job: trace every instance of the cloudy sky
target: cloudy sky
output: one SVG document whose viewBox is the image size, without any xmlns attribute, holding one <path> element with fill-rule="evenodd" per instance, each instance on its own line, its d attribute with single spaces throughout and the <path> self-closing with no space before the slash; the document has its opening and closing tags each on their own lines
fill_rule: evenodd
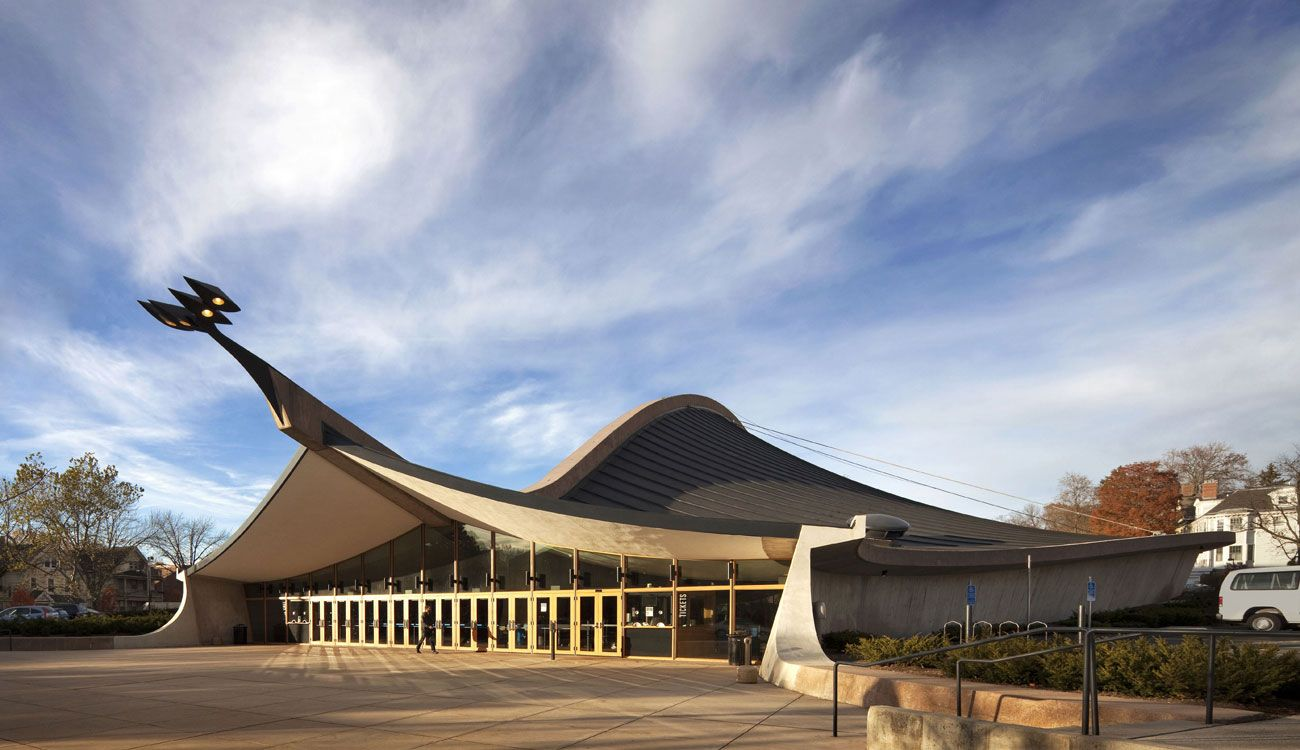
<svg viewBox="0 0 1300 750">
<path fill-rule="evenodd" d="M 146 488 L 145 500 L 239 524 L 293 453 L 249 378 L 206 337 L 168 332 L 135 305 L 192 275 L 219 283 L 245 308 L 230 333 L 410 460 L 509 487 L 526 486 L 605 423 L 643 400 L 686 391 L 709 394 L 754 422 L 1018 494 L 1047 499 L 1066 470 L 1099 478 L 1115 466 L 1199 441 L 1226 440 L 1260 464 L 1300 438 L 1300 5 L 1288 2 L 804 3 L 522 4 L 0 3 L 0 473 L 37 449 L 54 463 L 91 449 Z M 827 465 L 877 485 L 983 516 L 1000 511 L 833 463 Z"/>
</svg>

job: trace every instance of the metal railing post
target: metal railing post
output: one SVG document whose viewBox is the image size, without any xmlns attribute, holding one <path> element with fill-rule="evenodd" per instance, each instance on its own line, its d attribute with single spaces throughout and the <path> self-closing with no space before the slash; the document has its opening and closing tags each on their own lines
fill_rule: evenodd
<svg viewBox="0 0 1300 750">
<path fill-rule="evenodd" d="M 1091 674 L 1089 681 L 1090 689 L 1090 703 L 1092 714 L 1092 734 L 1100 735 L 1099 710 L 1099 689 L 1096 675 L 1097 669 L 1096 636 L 1090 629 L 1086 636 L 1087 648 L 1090 653 L 1089 663 Z"/>
<path fill-rule="evenodd" d="M 961 688 L 962 678 L 961 674 L 962 670 L 962 663 L 959 659 L 956 664 L 955 672 L 956 690 L 956 715 L 962 718 L 962 692 Z"/>
<path fill-rule="evenodd" d="M 833 709 L 832 736 L 837 738 L 838 734 L 838 675 L 840 663 L 836 661 L 833 667 L 833 678 L 832 693 Z"/>
<path fill-rule="evenodd" d="M 1090 710 L 1089 701 L 1091 696 L 1091 692 L 1089 684 L 1090 668 L 1090 656 L 1089 651 L 1085 648 L 1083 652 L 1083 660 L 1081 682 L 1081 734 L 1086 735 L 1089 733 L 1089 716 Z M 1082 644 L 1082 633 L 1080 636 Z"/>
<path fill-rule="evenodd" d="M 1215 684 L 1216 634 L 1209 634 L 1207 677 L 1205 717 L 1205 724 L 1209 725 L 1213 723 L 1213 696 Z"/>
</svg>

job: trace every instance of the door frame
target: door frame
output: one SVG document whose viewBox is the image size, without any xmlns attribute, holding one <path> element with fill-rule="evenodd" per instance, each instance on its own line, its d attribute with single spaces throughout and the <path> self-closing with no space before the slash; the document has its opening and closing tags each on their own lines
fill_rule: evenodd
<svg viewBox="0 0 1300 750">
<path fill-rule="evenodd" d="M 574 623 L 578 638 L 573 640 L 575 651 L 578 655 L 621 657 L 623 652 L 623 593 L 621 589 L 611 590 L 579 590 L 573 595 L 574 603 L 572 609 Z M 593 650 L 587 651 L 581 648 L 582 625 L 581 618 L 583 600 L 590 600 L 593 608 Z M 615 602 L 614 614 L 615 622 L 611 624 L 604 621 L 604 603 L 611 599 Z M 607 627 L 614 627 L 614 650 L 606 650 L 603 647 Z"/>
</svg>

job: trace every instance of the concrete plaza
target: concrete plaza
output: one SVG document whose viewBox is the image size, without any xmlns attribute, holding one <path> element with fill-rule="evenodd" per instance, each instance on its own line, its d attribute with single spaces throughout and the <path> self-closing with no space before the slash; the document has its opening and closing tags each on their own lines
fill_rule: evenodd
<svg viewBox="0 0 1300 750">
<path fill-rule="evenodd" d="M 0 750 L 23 747 L 113 750 L 120 748 L 397 748 L 437 747 L 490 748 L 672 748 L 676 750 L 777 747 L 811 749 L 862 747 L 866 711 L 848 706 L 841 716 L 841 738 L 830 737 L 830 703 L 766 685 L 737 685 L 734 669 L 719 664 L 611 659 L 475 653 L 415 654 L 413 650 L 288 646 L 254 646 L 144 650 L 0 653 Z"/>
</svg>

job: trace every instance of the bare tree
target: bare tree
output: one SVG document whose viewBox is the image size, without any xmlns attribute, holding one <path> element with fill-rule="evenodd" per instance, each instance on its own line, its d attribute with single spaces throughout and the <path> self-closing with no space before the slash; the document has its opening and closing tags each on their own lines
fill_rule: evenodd
<svg viewBox="0 0 1300 750">
<path fill-rule="evenodd" d="M 1217 480 L 1220 492 L 1229 492 L 1244 487 L 1254 479 L 1247 457 L 1221 442 L 1209 442 L 1166 452 L 1160 463 L 1160 469 L 1174 473 L 1180 482 L 1189 483 L 1199 489 L 1204 481 Z"/>
<path fill-rule="evenodd" d="M 1074 472 L 1068 472 L 1058 481 L 1058 491 L 1055 501 L 1044 506 L 1043 513 L 1046 528 L 1053 530 L 1084 534 L 1091 533 L 1091 516 L 1095 515 L 1097 510 L 1097 487 L 1087 476 Z"/>
<path fill-rule="evenodd" d="M 156 510 L 150 513 L 148 524 L 148 546 L 157 552 L 159 556 L 175 567 L 178 572 L 195 563 L 224 540 L 228 535 L 227 531 L 217 529 L 214 521 L 208 517 L 188 517 L 171 510 Z"/>
<path fill-rule="evenodd" d="M 1268 535 L 1283 554 L 1294 561 L 1300 557 L 1300 444 L 1295 444 L 1290 452 L 1278 457 L 1270 466 L 1276 466 L 1280 479 L 1296 487 L 1296 502 L 1289 504 L 1277 503 L 1275 508 L 1260 507 L 1256 509 L 1259 513 L 1259 530 Z"/>
<path fill-rule="evenodd" d="M 1042 505 L 1035 503 L 1026 503 L 1021 510 L 999 516 L 998 520 L 1002 522 L 1025 527 L 1042 529 L 1046 528 Z"/>
</svg>

